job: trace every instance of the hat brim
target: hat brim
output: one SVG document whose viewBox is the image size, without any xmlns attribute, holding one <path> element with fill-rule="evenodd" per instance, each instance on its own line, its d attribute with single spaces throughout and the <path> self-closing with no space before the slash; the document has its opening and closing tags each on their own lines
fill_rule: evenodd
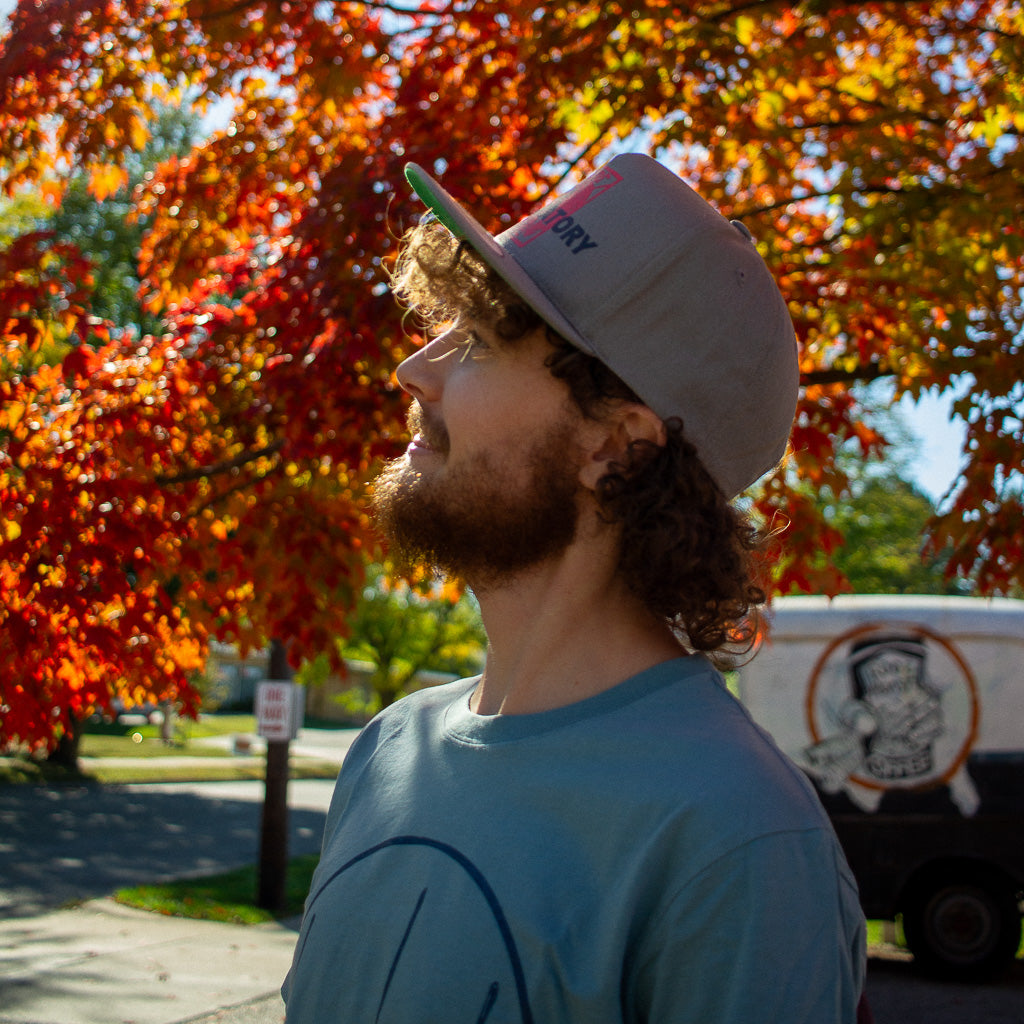
<svg viewBox="0 0 1024 1024">
<path fill-rule="evenodd" d="M 550 298 L 526 272 L 514 257 L 513 252 L 501 244 L 502 235 L 494 237 L 477 221 L 432 177 L 417 164 L 409 162 L 404 169 L 407 180 L 418 196 L 442 225 L 457 238 L 468 243 L 493 270 L 547 323 L 560 335 L 589 354 L 596 354 L 594 347 L 566 317 Z"/>
</svg>

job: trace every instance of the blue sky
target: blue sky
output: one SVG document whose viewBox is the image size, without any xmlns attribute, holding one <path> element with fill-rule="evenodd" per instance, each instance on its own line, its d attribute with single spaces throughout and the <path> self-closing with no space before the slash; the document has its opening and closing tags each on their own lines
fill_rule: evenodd
<svg viewBox="0 0 1024 1024">
<path fill-rule="evenodd" d="M 961 451 L 965 429 L 963 422 L 958 419 L 950 420 L 951 397 L 924 393 L 916 404 L 906 397 L 898 405 L 908 427 L 918 442 L 916 452 L 908 459 L 907 468 L 912 480 L 937 503 L 957 476 L 961 461 Z"/>
</svg>

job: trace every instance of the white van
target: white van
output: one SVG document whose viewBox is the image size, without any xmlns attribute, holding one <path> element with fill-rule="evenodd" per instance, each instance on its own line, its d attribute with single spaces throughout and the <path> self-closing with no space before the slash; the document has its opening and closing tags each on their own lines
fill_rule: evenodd
<svg viewBox="0 0 1024 1024">
<path fill-rule="evenodd" d="M 780 597 L 769 610 L 763 647 L 737 674 L 739 698 L 784 751 L 811 777 L 830 815 L 859 884 L 865 913 L 874 920 L 901 917 L 906 941 L 920 966 L 963 977 L 979 977 L 1009 965 L 1021 943 L 1021 897 L 1024 892 L 1024 600 L 902 596 Z"/>
</svg>

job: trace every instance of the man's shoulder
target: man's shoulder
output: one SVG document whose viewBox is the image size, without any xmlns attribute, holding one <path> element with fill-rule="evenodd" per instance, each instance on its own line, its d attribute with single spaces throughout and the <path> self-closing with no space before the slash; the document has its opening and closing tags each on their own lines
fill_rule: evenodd
<svg viewBox="0 0 1024 1024">
<path fill-rule="evenodd" d="M 425 687 L 408 694 L 383 709 L 364 727 L 363 735 L 379 737 L 402 732 L 415 722 L 422 723 L 436 717 L 442 717 L 446 709 L 464 698 L 467 700 L 479 677 L 467 677 Z"/>
<path fill-rule="evenodd" d="M 462 695 L 466 694 L 466 699 L 479 680 L 479 676 L 461 678 L 441 683 L 429 685 L 405 695 L 380 713 L 381 716 L 401 716 L 422 713 L 445 707 L 461 699 Z"/>
<path fill-rule="evenodd" d="M 641 736 L 645 771 L 636 785 L 659 787 L 680 797 L 680 808 L 686 815 L 724 821 L 746 821 L 755 831 L 760 827 L 827 827 L 827 820 L 810 783 L 799 767 L 778 748 L 771 736 L 756 724 L 716 670 L 705 664 L 705 671 L 693 671 L 674 685 L 658 690 L 634 715 L 631 740 L 638 746 Z"/>
<path fill-rule="evenodd" d="M 466 678 L 430 686 L 406 695 L 380 711 L 363 728 L 349 749 L 341 776 L 342 780 L 358 777 L 370 764 L 382 764 L 378 756 L 385 750 L 387 763 L 396 762 L 414 755 L 441 735 L 446 708 L 468 696 L 477 678 Z"/>
</svg>

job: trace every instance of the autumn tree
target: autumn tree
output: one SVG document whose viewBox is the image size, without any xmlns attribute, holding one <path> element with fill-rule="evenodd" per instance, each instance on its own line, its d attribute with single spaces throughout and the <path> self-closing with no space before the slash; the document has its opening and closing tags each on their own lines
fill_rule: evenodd
<svg viewBox="0 0 1024 1024">
<path fill-rule="evenodd" d="M 401 175 L 407 159 L 428 166 L 490 226 L 500 230 L 621 147 L 651 149 L 726 214 L 748 223 L 787 297 L 802 346 L 804 385 L 791 460 L 752 497 L 762 514 L 788 519 L 787 545 L 798 555 L 839 543 L 812 492 L 848 486 L 833 452 L 852 440 L 867 457 L 885 440 L 865 419 L 853 382 L 887 375 L 898 395 L 951 389 L 968 428 L 965 469 L 943 514 L 930 522 L 932 544 L 985 593 L 1021 579 L 1021 341 L 1024 13 L 1009 1 L 871 3 L 524 4 L 311 2 L 22 0 L 0 42 L 0 185 L 9 197 L 33 187 L 59 207 L 70 175 L 85 174 L 97 196 L 127 185 L 129 155 L 147 145 L 156 103 L 187 96 L 201 113 L 221 103 L 222 125 L 188 153 L 167 159 L 132 192 L 134 208 L 147 224 L 137 267 L 146 309 L 161 329 L 132 338 L 97 320 L 88 265 L 66 239 L 29 233 L 10 241 L 0 261 L 1 374 L 0 451 L 3 734 L 47 743 L 58 703 L 103 704 L 120 678 L 145 691 L 187 693 L 185 671 L 211 634 L 244 645 L 286 636 L 294 658 L 324 650 L 343 632 L 371 539 L 361 497 L 375 461 L 397 450 L 402 410 L 389 373 L 407 341 L 385 284 L 394 239 L 420 212 Z M 799 557 L 790 560 L 778 588 L 838 589 L 840 574 Z M 38 357 L 55 330 L 77 342 L 57 367 Z"/>
</svg>

